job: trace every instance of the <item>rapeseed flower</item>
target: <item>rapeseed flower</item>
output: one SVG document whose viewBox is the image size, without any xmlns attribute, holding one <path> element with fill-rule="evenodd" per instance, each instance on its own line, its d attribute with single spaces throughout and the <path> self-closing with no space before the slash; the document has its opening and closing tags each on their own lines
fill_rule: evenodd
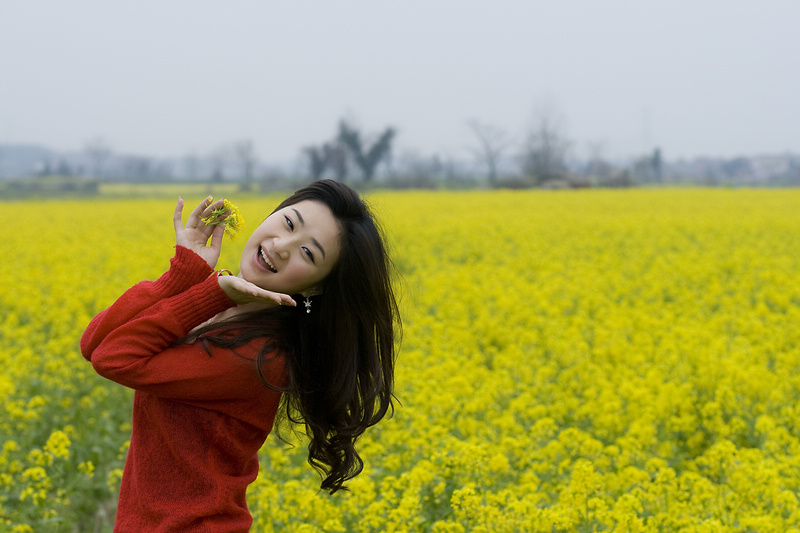
<svg viewBox="0 0 800 533">
<path fill-rule="evenodd" d="M 345 494 L 319 496 L 317 478 L 306 462 L 302 438 L 285 431 L 290 447 L 271 438 L 259 453 L 262 469 L 247 494 L 255 531 L 432 531 L 437 532 L 750 530 L 795 532 L 800 526 L 800 432 L 800 263 L 796 243 L 800 241 L 800 190 L 691 190 L 376 193 L 369 199 L 385 224 L 396 266 L 405 278 L 399 288 L 405 331 L 396 371 L 398 406 L 394 417 L 370 429 L 358 443 L 366 465 Z M 115 301 L 122 289 L 163 273 L 165 244 L 175 242 L 171 227 L 149 220 L 131 231 L 127 221 L 141 211 L 168 212 L 171 199 L 21 203 L 32 222 L 5 237 L 19 267 L 14 283 L 0 284 L 0 366 L 0 531 L 30 523 L 32 531 L 72 531 L 98 519 L 97 502 L 115 498 L 130 437 L 130 392 L 99 379 L 77 351 L 78 338 L 92 316 Z M 88 288 L 78 275 L 89 262 L 105 275 Z M 281 198 L 243 201 L 241 213 L 258 212 Z M 74 218 L 75 211 L 90 211 L 109 223 L 103 227 Z M 222 248 L 220 263 L 235 264 L 241 251 L 230 245 Z M 64 245 L 49 249 L 46 262 L 37 243 L 43 235 Z M 59 301 L 59 307 L 42 307 L 44 301 Z"/>
<path fill-rule="evenodd" d="M 80 463 L 77 467 L 79 471 L 83 473 L 88 477 L 93 477 L 95 468 L 92 461 L 87 461 Z"/>
<path fill-rule="evenodd" d="M 67 459 L 69 456 L 69 447 L 71 443 L 69 438 L 65 432 L 56 429 L 50 436 L 45 446 L 45 450 L 55 457 Z"/>
<path fill-rule="evenodd" d="M 202 219 L 205 224 L 210 225 L 224 225 L 225 233 L 233 240 L 243 227 L 245 222 L 239 208 L 227 199 L 225 199 L 221 207 L 213 210 L 209 216 Z M 209 201 L 213 201 L 213 197 L 209 197 Z"/>
</svg>

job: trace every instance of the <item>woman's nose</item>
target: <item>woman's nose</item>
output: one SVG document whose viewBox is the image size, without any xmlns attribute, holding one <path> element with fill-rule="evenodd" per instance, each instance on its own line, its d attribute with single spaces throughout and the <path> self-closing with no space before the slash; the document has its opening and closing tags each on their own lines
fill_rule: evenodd
<svg viewBox="0 0 800 533">
<path fill-rule="evenodd" d="M 275 239 L 274 244 L 274 249 L 273 247 L 275 253 L 280 259 L 284 260 L 288 259 L 288 255 L 289 257 L 287 246 L 289 244 L 282 239 Z"/>
</svg>

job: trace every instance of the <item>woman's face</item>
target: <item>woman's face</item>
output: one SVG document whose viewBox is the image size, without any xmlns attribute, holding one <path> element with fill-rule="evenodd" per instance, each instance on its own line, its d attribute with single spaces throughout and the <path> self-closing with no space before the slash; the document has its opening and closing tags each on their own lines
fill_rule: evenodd
<svg viewBox="0 0 800 533">
<path fill-rule="evenodd" d="M 312 200 L 305 200 L 278 210 L 272 214 L 255 230 L 246 243 L 240 262 L 240 276 L 266 290 L 288 294 L 312 295 L 322 280 L 329 274 L 337 261 L 341 250 L 340 239 L 340 225 L 326 205 Z"/>
</svg>

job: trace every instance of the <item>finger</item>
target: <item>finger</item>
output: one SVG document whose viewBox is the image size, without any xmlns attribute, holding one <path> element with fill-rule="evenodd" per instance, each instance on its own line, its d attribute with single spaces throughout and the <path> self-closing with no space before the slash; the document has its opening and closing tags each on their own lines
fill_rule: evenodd
<svg viewBox="0 0 800 533">
<path fill-rule="evenodd" d="M 213 221 L 210 220 L 215 210 L 218 210 L 223 204 L 224 200 L 219 200 L 212 203 L 208 203 L 206 207 L 194 218 L 187 222 L 187 227 L 198 231 L 205 236 L 206 241 L 214 235 L 215 230 L 220 227 L 220 223 L 214 223 L 221 217 L 215 217 Z M 203 202 L 208 202 L 208 198 Z M 201 203 L 201 208 L 204 203 Z"/>
<path fill-rule="evenodd" d="M 252 283 L 246 282 L 248 284 L 247 291 L 253 297 L 260 301 L 268 300 L 277 305 L 296 306 L 295 300 L 287 294 L 274 292 L 263 289 Z"/>
<path fill-rule="evenodd" d="M 203 214 L 208 207 L 211 203 L 211 197 L 209 196 L 202 201 L 196 206 L 187 219 L 187 223 L 186 228 L 190 227 L 194 228 L 199 226 L 202 222 Z"/>
<path fill-rule="evenodd" d="M 269 292 L 269 298 L 274 302 L 282 306 L 290 306 L 295 307 L 296 303 L 294 299 L 290 296 L 286 294 Z"/>
<path fill-rule="evenodd" d="M 183 228 L 182 223 L 182 211 L 184 204 L 183 198 L 179 197 L 174 211 L 173 220 L 174 225 L 176 232 Z"/>
<path fill-rule="evenodd" d="M 220 226 L 222 221 L 226 218 L 229 213 L 229 210 L 222 214 L 217 214 L 224 204 L 224 198 L 212 203 L 209 203 L 205 209 L 199 214 L 199 218 L 195 221 L 193 221 L 192 227 L 197 229 L 206 235 L 207 238 L 211 237 L 213 232 L 216 227 Z"/>
<path fill-rule="evenodd" d="M 210 247 L 217 251 L 221 250 L 221 245 L 225 229 L 223 225 L 217 225 L 213 226 L 213 230 L 211 234 L 211 238 Z"/>
<path fill-rule="evenodd" d="M 215 210 L 219 210 L 224 204 L 224 199 L 220 199 L 212 203 L 208 203 L 207 205 L 200 215 L 202 219 L 210 216 Z M 218 218 L 224 218 L 221 214 Z M 226 215 L 228 212 L 226 210 Z"/>
</svg>

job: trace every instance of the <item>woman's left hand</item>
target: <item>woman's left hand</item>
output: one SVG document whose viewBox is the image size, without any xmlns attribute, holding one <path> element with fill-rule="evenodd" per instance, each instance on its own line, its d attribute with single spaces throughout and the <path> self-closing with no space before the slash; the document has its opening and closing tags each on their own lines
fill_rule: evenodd
<svg viewBox="0 0 800 533">
<path fill-rule="evenodd" d="M 276 306 L 281 305 L 292 306 L 296 306 L 296 303 L 292 297 L 286 294 L 274 292 L 263 289 L 252 283 L 242 278 L 234 276 L 218 276 L 218 283 L 225 294 L 238 305 L 257 303 L 267 306 Z"/>
<path fill-rule="evenodd" d="M 179 197 L 174 213 L 173 220 L 176 238 L 176 244 L 188 248 L 202 257 L 212 269 L 216 266 L 221 250 L 221 244 L 225 227 L 221 224 L 210 226 L 205 224 L 202 219 L 209 216 L 214 209 L 218 209 L 222 207 L 224 200 L 220 199 L 212 203 L 209 196 L 201 202 L 190 214 L 184 227 L 182 220 L 182 211 L 184 204 L 183 199 Z"/>
</svg>

